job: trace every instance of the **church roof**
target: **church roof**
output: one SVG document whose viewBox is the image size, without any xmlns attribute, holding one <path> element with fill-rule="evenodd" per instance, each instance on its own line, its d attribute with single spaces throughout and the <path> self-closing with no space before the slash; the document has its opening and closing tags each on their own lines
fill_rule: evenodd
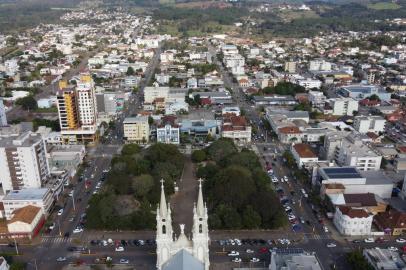
<svg viewBox="0 0 406 270">
<path fill-rule="evenodd" d="M 176 254 L 164 264 L 163 265 L 162 270 L 204 270 L 204 264 L 187 251 L 183 249 L 179 251 Z"/>
</svg>

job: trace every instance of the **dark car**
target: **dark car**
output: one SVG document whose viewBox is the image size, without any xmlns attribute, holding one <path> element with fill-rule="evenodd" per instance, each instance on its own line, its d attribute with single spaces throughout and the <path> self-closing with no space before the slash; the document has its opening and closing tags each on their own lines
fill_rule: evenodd
<svg viewBox="0 0 406 270">
<path fill-rule="evenodd" d="M 65 238 L 69 238 L 70 234 L 69 232 L 66 232 L 64 235 Z"/>
<path fill-rule="evenodd" d="M 351 242 L 353 243 L 361 243 L 363 241 L 356 239 Z"/>
</svg>

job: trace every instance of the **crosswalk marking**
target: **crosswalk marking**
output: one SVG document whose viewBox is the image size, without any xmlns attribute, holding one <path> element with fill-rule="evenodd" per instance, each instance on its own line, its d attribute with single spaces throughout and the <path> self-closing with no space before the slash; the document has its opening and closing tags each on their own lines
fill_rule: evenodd
<svg viewBox="0 0 406 270">
<path fill-rule="evenodd" d="M 326 234 L 304 234 L 305 238 L 309 240 L 310 239 L 317 240 L 328 239 L 332 239 L 330 235 Z"/>
<path fill-rule="evenodd" d="M 72 240 L 72 238 L 58 237 L 43 237 L 41 240 L 42 243 L 50 243 L 55 244 L 70 243 Z"/>
</svg>

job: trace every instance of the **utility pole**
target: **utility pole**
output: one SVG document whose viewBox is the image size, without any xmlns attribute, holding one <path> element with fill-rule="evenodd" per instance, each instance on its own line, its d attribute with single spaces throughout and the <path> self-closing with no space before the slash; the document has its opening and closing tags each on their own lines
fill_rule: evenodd
<svg viewBox="0 0 406 270">
<path fill-rule="evenodd" d="M 74 191 L 73 189 L 72 195 L 72 199 L 73 207 L 74 211 L 76 211 L 75 202 Z"/>
<path fill-rule="evenodd" d="M 16 250 L 17 255 L 19 255 L 19 252 L 17 243 L 15 238 L 13 238 L 14 242 L 14 243 Z"/>
</svg>

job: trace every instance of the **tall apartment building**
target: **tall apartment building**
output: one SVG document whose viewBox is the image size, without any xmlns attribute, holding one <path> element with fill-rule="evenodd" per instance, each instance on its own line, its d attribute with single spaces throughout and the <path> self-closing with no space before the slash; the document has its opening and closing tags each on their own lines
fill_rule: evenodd
<svg viewBox="0 0 406 270">
<path fill-rule="evenodd" d="M 374 152 L 371 147 L 364 143 L 357 135 L 351 134 L 342 140 L 340 145 L 336 147 L 335 154 L 335 160 L 339 166 L 350 166 L 355 167 L 361 171 L 369 171 L 371 170 L 376 171 L 380 170 L 382 160 L 382 156 Z"/>
<path fill-rule="evenodd" d="M 322 107 L 324 106 L 326 101 L 326 96 L 322 93 L 324 92 L 316 91 L 309 91 L 308 93 L 309 97 L 309 101 L 310 101 L 313 107 Z"/>
<path fill-rule="evenodd" d="M 354 111 L 358 111 L 358 102 L 355 100 L 351 98 L 338 98 L 330 100 L 330 105 L 332 108 L 332 114 L 335 115 L 345 115 L 352 116 Z"/>
<path fill-rule="evenodd" d="M 46 156 L 46 150 L 44 141 L 41 135 L 39 134 L 28 131 L 20 134 L 10 134 L 7 136 L 0 137 L 0 183 L 4 193 L 11 190 L 19 190 L 25 188 L 40 188 L 42 183 L 46 180 L 50 173 L 48 162 Z"/>
<path fill-rule="evenodd" d="M 297 63 L 293 61 L 287 61 L 289 62 L 285 62 L 284 70 L 289 73 L 296 73 L 296 69 Z"/>
<path fill-rule="evenodd" d="M 150 130 L 147 116 L 138 116 L 136 117 L 129 117 L 125 118 L 123 122 L 124 134 L 124 138 L 127 142 L 131 142 L 141 144 L 148 143 L 149 140 Z"/>
<path fill-rule="evenodd" d="M 5 108 L 3 103 L 3 99 L 0 98 L 0 127 L 3 126 L 7 126 L 7 121 Z"/>
<path fill-rule="evenodd" d="M 97 106 L 94 88 L 94 83 L 90 75 L 86 74 L 80 76 L 80 80 L 75 87 L 68 87 L 65 82 L 60 82 L 60 90 L 57 95 L 58 105 L 58 109 L 61 131 L 64 143 L 94 143 L 97 139 Z"/>
<path fill-rule="evenodd" d="M 384 132 L 386 123 L 386 121 L 383 117 L 379 116 L 356 116 L 354 120 L 354 127 L 358 132 L 363 133 L 373 132 L 375 133 Z"/>
</svg>

